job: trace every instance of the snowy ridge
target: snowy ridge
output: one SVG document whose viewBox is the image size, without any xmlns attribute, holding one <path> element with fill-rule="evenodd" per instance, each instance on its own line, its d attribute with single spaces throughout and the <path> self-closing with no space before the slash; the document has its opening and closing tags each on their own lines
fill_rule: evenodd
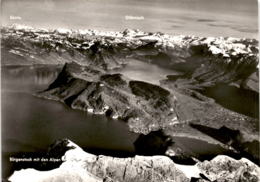
<svg viewBox="0 0 260 182">
<path fill-rule="evenodd" d="M 84 39 L 88 37 L 102 38 L 101 42 L 104 44 L 110 43 L 109 44 L 127 43 L 135 46 L 139 45 L 143 42 L 156 42 L 155 46 L 159 46 L 168 49 L 173 49 L 177 47 L 184 49 L 188 49 L 193 46 L 205 46 L 209 54 L 219 56 L 224 58 L 228 58 L 236 56 L 257 56 L 259 48 L 258 47 L 258 41 L 254 39 L 240 38 L 234 38 L 230 37 L 226 38 L 222 37 L 198 37 L 194 36 L 174 35 L 169 35 L 161 33 L 151 33 L 143 32 L 139 30 L 135 30 L 127 29 L 122 32 L 106 32 L 94 30 L 86 29 L 73 30 L 64 28 L 52 29 L 35 28 L 23 25 L 15 24 L 8 27 L 3 27 L 3 38 L 11 36 L 15 36 L 34 41 L 41 41 L 41 40 L 61 43 L 66 44 L 71 47 L 76 48 L 88 49 L 94 41 L 90 42 L 76 43 L 70 44 L 72 43 L 63 39 L 66 38 L 75 38 Z"/>
</svg>

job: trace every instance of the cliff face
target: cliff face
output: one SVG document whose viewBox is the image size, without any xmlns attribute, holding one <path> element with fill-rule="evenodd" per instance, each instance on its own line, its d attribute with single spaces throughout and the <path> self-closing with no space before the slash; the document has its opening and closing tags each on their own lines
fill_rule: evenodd
<svg viewBox="0 0 260 182">
<path fill-rule="evenodd" d="M 54 149 L 63 146 L 70 149 L 68 149 L 63 156 L 60 156 L 63 161 L 59 168 L 48 171 L 39 171 L 31 169 L 17 171 L 8 179 L 12 182 L 29 181 L 37 182 L 50 181 L 54 182 L 59 181 L 71 181 L 78 182 L 76 181 L 97 182 L 101 181 L 120 182 L 151 181 L 158 182 L 156 181 L 169 182 L 183 182 L 197 179 L 200 181 L 217 181 L 230 180 L 236 182 L 241 181 L 246 181 L 255 182 L 259 180 L 260 170 L 256 165 L 245 159 L 235 160 L 226 156 L 219 156 L 210 161 L 201 162 L 193 166 L 188 166 L 175 164 L 174 162 L 167 157 L 163 156 L 155 156 L 151 157 L 137 156 L 133 158 L 116 158 L 105 156 L 98 156 L 85 152 L 75 144 L 68 140 L 61 140 L 61 141 L 52 146 L 53 151 L 62 150 L 60 149 Z"/>
</svg>

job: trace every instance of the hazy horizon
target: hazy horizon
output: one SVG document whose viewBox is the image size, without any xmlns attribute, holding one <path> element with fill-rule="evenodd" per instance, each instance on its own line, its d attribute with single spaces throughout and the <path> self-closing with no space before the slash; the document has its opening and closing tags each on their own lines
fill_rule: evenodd
<svg viewBox="0 0 260 182">
<path fill-rule="evenodd" d="M 204 36 L 224 36 L 241 37 L 256 38 L 258 34 L 258 8 L 256 0 L 220 0 L 216 1 L 200 0 L 133 0 L 129 1 L 123 0 L 77 0 L 73 1 L 63 0 L 45 0 L 41 1 L 23 0 L 2 0 L 2 25 L 9 25 L 15 23 L 23 24 L 36 27 L 51 28 L 57 28 L 59 27 L 77 29 L 81 28 L 86 29 L 93 29 L 109 31 L 121 31 L 127 28 L 132 28 L 152 32 L 160 32 L 172 34 L 180 34 Z"/>
</svg>

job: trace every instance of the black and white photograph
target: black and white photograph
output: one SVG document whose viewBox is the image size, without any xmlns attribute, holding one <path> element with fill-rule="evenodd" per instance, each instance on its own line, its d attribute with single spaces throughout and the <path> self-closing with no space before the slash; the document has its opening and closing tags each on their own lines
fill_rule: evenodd
<svg viewBox="0 0 260 182">
<path fill-rule="evenodd" d="M 257 0 L 1 0 L 1 146 L 1 182 L 260 182 L 259 98 L 259 49 L 258 18 L 259 6 Z"/>
</svg>

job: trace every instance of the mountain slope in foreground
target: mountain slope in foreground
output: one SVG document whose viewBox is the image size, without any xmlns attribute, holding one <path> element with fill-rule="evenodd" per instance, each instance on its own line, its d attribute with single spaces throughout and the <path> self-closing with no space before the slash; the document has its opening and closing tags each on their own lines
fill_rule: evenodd
<svg viewBox="0 0 260 182">
<path fill-rule="evenodd" d="M 152 181 L 173 182 L 171 181 L 180 182 L 184 182 L 192 180 L 201 181 L 234 181 L 232 182 L 244 181 L 257 182 L 260 174 L 260 169 L 254 164 L 247 159 L 235 160 L 226 156 L 218 156 L 211 160 L 198 163 L 192 166 L 179 165 L 175 163 L 167 157 L 163 156 L 154 156 L 150 157 L 140 156 L 136 156 L 133 158 L 116 158 L 104 156 L 97 156 L 83 151 L 82 149 L 72 142 L 68 140 L 61 140 L 51 147 L 53 151 L 61 149 L 54 149 L 62 146 L 69 148 L 61 158 L 63 161 L 59 168 L 48 171 L 39 171 L 32 169 L 26 169 L 15 172 L 9 179 L 12 182 L 20 182 L 21 180 L 29 182 L 40 182 L 49 181 L 56 182 L 60 181 L 89 182 L 118 182 L 122 181 L 127 182 L 141 182 Z"/>
</svg>

